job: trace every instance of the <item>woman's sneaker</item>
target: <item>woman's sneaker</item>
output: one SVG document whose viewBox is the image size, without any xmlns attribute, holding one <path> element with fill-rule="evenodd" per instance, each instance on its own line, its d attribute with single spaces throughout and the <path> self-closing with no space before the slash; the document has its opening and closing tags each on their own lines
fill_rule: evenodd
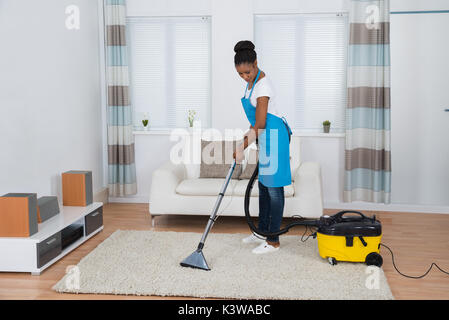
<svg viewBox="0 0 449 320">
<path fill-rule="evenodd" d="M 279 250 L 279 247 L 275 247 L 269 244 L 265 241 L 266 242 L 262 243 L 257 247 L 252 250 L 252 253 L 257 254 L 262 254 L 267 253 L 274 252 Z"/>
<path fill-rule="evenodd" d="M 251 235 L 243 239 L 242 240 L 243 243 L 261 243 L 265 242 L 266 238 L 267 237 L 264 237 L 255 233 L 252 233 Z"/>
</svg>

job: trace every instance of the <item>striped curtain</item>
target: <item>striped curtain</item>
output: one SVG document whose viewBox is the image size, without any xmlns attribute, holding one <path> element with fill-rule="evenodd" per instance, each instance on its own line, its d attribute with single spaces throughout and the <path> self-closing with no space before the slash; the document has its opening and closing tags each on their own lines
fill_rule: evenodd
<svg viewBox="0 0 449 320">
<path fill-rule="evenodd" d="M 348 61 L 346 125 L 345 158 L 345 177 L 344 202 L 359 201 L 390 204 L 391 184 L 391 155 L 390 132 L 390 57 L 389 34 L 389 0 L 351 0 L 349 18 L 350 27 Z"/>
<path fill-rule="evenodd" d="M 134 143 L 132 121 L 132 113 L 129 96 L 129 78 L 126 36 L 126 0 L 105 0 L 106 57 L 108 94 L 107 99 L 108 161 L 108 184 L 110 196 L 122 196 L 137 194 Z"/>
</svg>

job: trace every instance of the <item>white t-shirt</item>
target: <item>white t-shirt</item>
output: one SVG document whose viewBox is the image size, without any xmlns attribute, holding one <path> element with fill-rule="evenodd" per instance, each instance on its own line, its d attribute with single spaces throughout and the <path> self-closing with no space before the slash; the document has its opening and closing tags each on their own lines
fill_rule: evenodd
<svg viewBox="0 0 449 320">
<path fill-rule="evenodd" d="M 279 112 L 276 103 L 276 96 L 274 88 L 269 78 L 266 76 L 258 80 L 254 86 L 254 89 L 250 100 L 251 104 L 255 107 L 257 106 L 257 98 L 265 96 L 269 97 L 268 108 L 267 112 L 280 117 L 284 116 Z M 245 98 L 249 97 L 251 91 L 248 86 Z"/>
</svg>

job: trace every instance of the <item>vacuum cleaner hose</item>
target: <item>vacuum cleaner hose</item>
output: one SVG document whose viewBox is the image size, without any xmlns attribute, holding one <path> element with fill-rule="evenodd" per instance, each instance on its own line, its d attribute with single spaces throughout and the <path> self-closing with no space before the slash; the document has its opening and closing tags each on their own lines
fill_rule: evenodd
<svg viewBox="0 0 449 320">
<path fill-rule="evenodd" d="M 249 209 L 251 193 L 254 183 L 258 175 L 258 162 L 256 167 L 248 183 L 245 194 L 244 205 L 245 215 L 247 223 L 252 231 L 257 234 L 266 237 L 271 237 L 281 235 L 288 232 L 291 227 L 298 226 L 308 226 L 319 227 L 319 220 L 307 220 L 304 218 L 300 218 L 300 221 L 296 221 L 288 225 L 276 232 L 265 232 L 258 229 L 253 223 Z"/>
</svg>

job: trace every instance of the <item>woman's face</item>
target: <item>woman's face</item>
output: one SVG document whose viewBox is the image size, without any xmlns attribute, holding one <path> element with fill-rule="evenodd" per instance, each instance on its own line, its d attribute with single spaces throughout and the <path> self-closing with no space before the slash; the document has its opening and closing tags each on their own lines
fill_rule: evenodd
<svg viewBox="0 0 449 320">
<path fill-rule="evenodd" d="M 257 60 L 253 63 L 244 63 L 235 66 L 238 73 L 246 82 L 253 83 L 258 73 Z"/>
</svg>

